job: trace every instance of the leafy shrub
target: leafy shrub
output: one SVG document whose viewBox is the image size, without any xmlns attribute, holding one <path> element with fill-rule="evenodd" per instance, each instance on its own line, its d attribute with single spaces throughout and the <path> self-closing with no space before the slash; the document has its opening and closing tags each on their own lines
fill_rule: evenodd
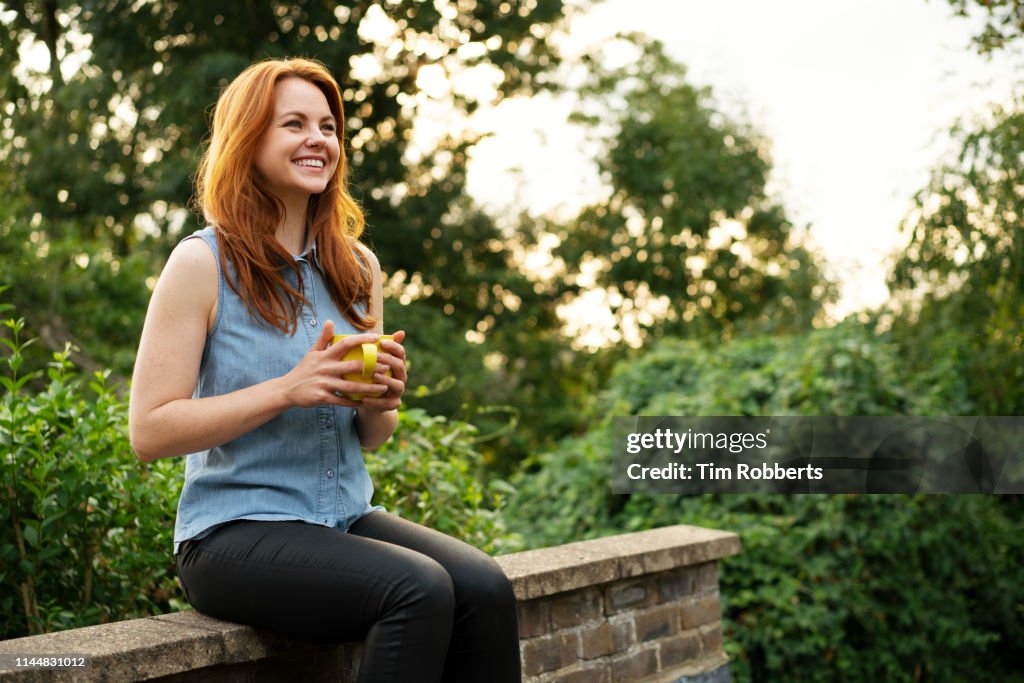
<svg viewBox="0 0 1024 683">
<path fill-rule="evenodd" d="M 170 552 L 174 511 L 182 476 L 173 462 L 164 461 L 140 468 L 127 439 L 125 402 L 107 382 L 107 374 L 77 375 L 69 360 L 70 350 L 53 355 L 44 390 L 32 396 L 24 388 L 34 375 L 19 375 L 24 345 L 18 340 L 24 322 L 7 320 L 13 339 L 0 339 L 11 350 L 7 362 L 11 375 L 0 378 L 4 391 L 0 404 L 0 445 L 2 476 L 0 497 L 0 585 L 4 586 L 0 600 L 0 637 L 13 637 L 168 611 L 181 600 Z"/>
<path fill-rule="evenodd" d="M 626 499 L 611 494 L 608 486 L 610 471 L 610 443 L 611 423 L 606 420 L 585 434 L 564 439 L 553 450 L 525 460 L 522 470 L 511 479 L 516 494 L 509 502 L 505 519 L 511 528 L 522 535 L 527 546 L 533 548 L 551 546 L 615 533 L 619 528 L 616 514 Z"/>
<path fill-rule="evenodd" d="M 720 578 L 726 647 L 736 681 L 912 681 L 1021 680 L 1012 651 L 1024 635 L 1024 571 L 1018 559 L 1024 556 L 1020 499 L 991 496 L 820 495 L 778 496 L 737 494 L 712 496 L 632 496 L 618 519 L 628 529 L 686 523 L 738 532 L 742 543 L 741 554 L 724 561 Z"/>
<path fill-rule="evenodd" d="M 512 480 L 517 492 L 508 509 L 507 521 L 533 547 L 680 523 L 731 530 L 741 535 L 742 553 L 723 562 L 721 579 L 726 647 L 737 681 L 916 681 L 1021 680 L 1011 653 L 1024 636 L 1024 551 L 1024 507 L 1018 497 L 974 496 L 929 496 L 613 495 L 608 491 L 612 415 L 800 415 L 969 414 L 973 407 L 956 372 L 909 374 L 894 345 L 859 324 L 847 323 L 803 336 L 742 339 L 714 348 L 696 342 L 665 339 L 636 358 L 619 362 L 593 412 L 600 416 L 588 433 L 564 440 L 552 451 L 538 455 Z"/>
<path fill-rule="evenodd" d="M 482 459 L 473 441 L 477 431 L 473 425 L 426 414 L 421 408 L 401 411 L 395 437 L 376 451 L 365 453 L 365 460 L 375 486 L 374 502 L 403 517 L 461 539 L 490 553 L 509 552 L 521 548 L 521 539 L 506 529 L 502 514 L 508 496 L 514 492 L 510 485 L 496 478 L 485 482 Z"/>
<path fill-rule="evenodd" d="M 70 351 L 54 354 L 41 391 L 32 395 L 27 386 L 41 383 L 40 372 L 18 374 L 24 364 L 23 321 L 6 320 L 12 338 L 0 338 L 8 350 L 8 376 L 0 376 L 0 518 L 0 639 L 58 630 L 178 610 L 187 606 L 178 584 L 172 552 L 174 516 L 183 479 L 184 462 L 168 457 L 144 465 L 135 458 L 127 434 L 127 403 L 108 382 L 108 373 L 80 374 L 69 361 Z M 518 549 L 518 537 L 506 530 L 500 513 L 511 487 L 499 480 L 483 484 L 480 453 L 474 448 L 475 427 L 413 410 L 400 413 L 399 432 L 387 445 L 365 457 L 377 485 L 377 500 L 392 512 L 463 539 L 490 552 Z"/>
<path fill-rule="evenodd" d="M 622 401 L 629 414 L 670 415 L 899 415 L 965 414 L 971 408 L 964 396 L 964 388 L 956 372 L 933 372 L 920 377 L 907 372 L 895 342 L 874 334 L 869 326 L 849 320 L 836 326 L 799 336 L 755 337 L 717 346 L 668 338 L 646 351 L 637 361 L 620 363 L 613 371 L 606 402 Z"/>
<path fill-rule="evenodd" d="M 846 324 L 796 337 L 755 337 L 713 347 L 695 341 L 666 338 L 634 359 L 623 360 L 613 368 L 608 386 L 595 404 L 596 423 L 587 433 L 564 440 L 554 449 L 525 461 L 522 472 L 511 480 L 519 493 L 510 503 L 510 516 L 531 547 L 556 544 L 607 533 L 606 523 L 616 520 L 627 499 L 608 493 L 612 415 L 852 415 L 914 414 L 924 392 L 906 387 L 894 347 L 858 325 Z"/>
</svg>

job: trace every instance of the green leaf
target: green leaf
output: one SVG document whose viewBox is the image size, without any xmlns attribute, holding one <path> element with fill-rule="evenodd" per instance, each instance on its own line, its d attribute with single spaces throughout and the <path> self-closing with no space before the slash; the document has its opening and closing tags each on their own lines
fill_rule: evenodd
<svg viewBox="0 0 1024 683">
<path fill-rule="evenodd" d="M 25 523 L 23 530 L 23 536 L 27 545 L 33 548 L 37 547 L 39 542 L 38 523 L 33 521 Z"/>
</svg>

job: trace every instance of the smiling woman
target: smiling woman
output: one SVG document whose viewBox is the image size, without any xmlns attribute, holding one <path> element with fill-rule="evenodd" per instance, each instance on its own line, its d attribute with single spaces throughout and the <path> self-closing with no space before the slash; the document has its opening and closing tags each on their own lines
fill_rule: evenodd
<svg viewBox="0 0 1024 683">
<path fill-rule="evenodd" d="M 384 337 L 381 271 L 375 255 L 359 241 L 364 217 L 347 190 L 345 154 L 338 134 L 343 118 L 337 83 L 320 63 L 300 59 L 261 61 L 240 74 L 220 96 L 197 179 L 199 205 L 210 226 L 189 236 L 175 249 L 153 292 L 137 357 L 130 404 L 131 443 L 143 461 L 186 454 L 186 472 L 175 525 L 174 552 L 185 595 L 198 611 L 214 617 L 279 631 L 300 639 L 335 642 L 365 640 L 359 681 L 520 680 L 515 598 L 506 575 L 490 557 L 467 544 L 388 513 L 370 503 L 374 490 L 361 453 L 382 446 L 393 434 L 407 379 L 403 330 Z M 365 370 L 360 350 L 368 345 L 377 355 Z"/>
</svg>

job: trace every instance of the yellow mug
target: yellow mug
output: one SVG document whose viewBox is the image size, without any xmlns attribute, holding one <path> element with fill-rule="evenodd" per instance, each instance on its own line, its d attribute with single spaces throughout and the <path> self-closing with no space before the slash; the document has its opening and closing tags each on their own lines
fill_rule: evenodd
<svg viewBox="0 0 1024 683">
<path fill-rule="evenodd" d="M 348 351 L 343 357 L 341 361 L 351 361 L 355 360 L 363 362 L 363 368 L 361 372 L 344 374 L 343 378 L 347 380 L 367 384 L 374 384 L 373 375 L 375 371 L 380 343 L 365 343 Z M 366 396 L 380 396 L 381 392 L 373 394 L 367 393 L 341 392 L 347 397 L 355 401 L 360 401 Z M 357 336 L 352 334 L 334 335 L 332 343 L 336 343 L 348 337 Z M 380 335 L 380 340 L 394 340 L 394 335 Z M 383 372 L 387 376 L 391 376 L 390 367 Z"/>
</svg>

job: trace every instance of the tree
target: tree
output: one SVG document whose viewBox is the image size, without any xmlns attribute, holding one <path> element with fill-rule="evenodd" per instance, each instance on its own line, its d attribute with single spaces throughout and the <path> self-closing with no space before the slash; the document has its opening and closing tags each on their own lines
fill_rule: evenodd
<svg viewBox="0 0 1024 683">
<path fill-rule="evenodd" d="M 1005 48 L 1018 39 L 1024 34 L 1024 3 L 1020 0 L 947 0 L 958 16 L 969 17 L 980 9 L 986 14 L 984 26 L 974 38 L 975 46 L 983 55 Z"/>
<path fill-rule="evenodd" d="M 953 130 L 954 152 L 933 172 L 929 184 L 916 195 L 914 207 L 902 226 L 911 235 L 908 247 L 894 267 L 889 284 L 902 317 L 894 325 L 908 351 L 908 362 L 924 370 L 940 361 L 952 372 L 961 373 L 971 387 L 969 393 L 979 414 L 1016 415 L 1024 408 L 1024 369 L 1019 362 L 1024 346 L 1024 232 L 1020 219 L 1024 214 L 1021 166 L 1024 161 L 1024 111 L 1018 103 L 1011 107 L 994 106 L 982 120 L 961 122 Z"/>
<path fill-rule="evenodd" d="M 579 286 L 581 273 L 592 272 L 597 286 L 606 290 L 623 338 L 632 326 L 645 336 L 728 334 L 739 324 L 755 322 L 779 329 L 807 328 L 833 293 L 809 252 L 799 244 L 782 207 L 764 192 L 770 168 L 766 141 L 748 126 L 734 121 L 716 109 L 710 88 L 697 88 L 686 82 L 686 69 L 669 58 L 659 42 L 635 35 L 625 37 L 638 53 L 624 66 L 606 68 L 598 58 L 590 58 L 593 76 L 582 90 L 582 104 L 575 119 L 589 125 L 605 146 L 598 168 L 609 186 L 609 199 L 584 209 L 573 223 L 557 233 L 562 242 L 556 252 L 566 263 L 579 265 L 567 273 L 568 284 Z"/>
<path fill-rule="evenodd" d="M 113 367 L 116 375 L 128 375 L 154 276 L 177 241 L 200 224 L 188 214 L 191 181 L 210 109 L 220 88 L 256 58 L 302 54 L 324 61 L 342 84 L 346 110 L 345 132 L 355 193 L 367 212 L 367 240 L 377 251 L 386 274 L 387 326 L 407 329 L 415 383 L 435 388 L 430 396 L 409 395 L 409 402 L 437 414 L 474 416 L 482 404 L 508 403 L 534 410 L 536 394 L 511 385 L 500 361 L 523 354 L 559 359 L 555 294 L 523 273 L 516 256 L 533 240 L 534 226 L 526 221 L 501 230 L 465 196 L 467 153 L 476 140 L 463 121 L 481 103 L 555 86 L 547 72 L 559 63 L 548 37 L 566 12 L 560 0 L 483 0 L 455 3 L 402 1 L 228 3 L 212 14 L 207 6 L 157 1 L 143 6 L 120 0 L 41 1 L 0 4 L 0 76 L 9 105 L 0 111 L 0 197 L 15 210 L 0 218 L 0 247 L 9 297 L 50 350 L 62 350 L 69 340 L 80 349 L 74 360 L 85 368 Z M 418 117 L 424 108 L 447 112 L 446 130 L 436 141 L 422 132 Z M 465 88 L 455 77 L 478 69 L 490 78 L 492 90 Z M 489 413 L 482 430 L 490 433 L 510 421 L 506 413 Z M 32 46 L 43 46 L 42 66 L 20 59 Z M 549 361 L 525 363 L 541 379 L 552 374 Z M 536 407 L 542 416 L 572 413 Z M 41 352 L 33 359 L 39 368 L 49 356 Z M 435 389 L 456 381 L 448 392 Z"/>
<path fill-rule="evenodd" d="M 152 2 L 142 6 L 122 0 L 38 0 L 0 4 L 0 78 L 8 103 L 0 113 L 0 160 L 18 172 L 4 179 L 3 197 L 24 207 L 4 234 L 8 253 L 35 247 L 4 271 L 16 305 L 55 350 L 72 337 L 99 363 L 127 372 L 148 294 L 144 285 L 191 223 L 187 210 L 197 149 L 206 130 L 206 115 L 220 88 L 256 58 L 305 54 L 325 62 L 342 83 L 347 110 L 346 131 L 356 190 L 369 216 L 369 236 L 390 272 L 445 283 L 431 295 L 460 314 L 459 325 L 472 329 L 492 300 L 474 306 L 477 280 L 497 282 L 508 239 L 480 220 L 460 221 L 466 149 L 473 139 L 459 131 L 459 118 L 486 100 L 545 87 L 544 72 L 558 60 L 547 44 L 549 32 L 564 13 L 561 0 L 482 0 L 467 3 L 355 2 L 227 3 L 216 10 L 192 3 Z M 424 105 L 442 103 L 453 117 L 450 133 L 433 146 L 418 139 L 417 114 Z M 451 74 L 470 69 L 490 70 L 495 84 L 493 92 L 476 92 L 450 85 Z M 43 45 L 45 67 L 21 61 L 22 52 Z M 431 77 L 449 86 L 428 94 Z M 475 274 L 471 283 L 459 279 L 463 271 Z M 431 237 L 440 228 L 444 241 Z"/>
</svg>

